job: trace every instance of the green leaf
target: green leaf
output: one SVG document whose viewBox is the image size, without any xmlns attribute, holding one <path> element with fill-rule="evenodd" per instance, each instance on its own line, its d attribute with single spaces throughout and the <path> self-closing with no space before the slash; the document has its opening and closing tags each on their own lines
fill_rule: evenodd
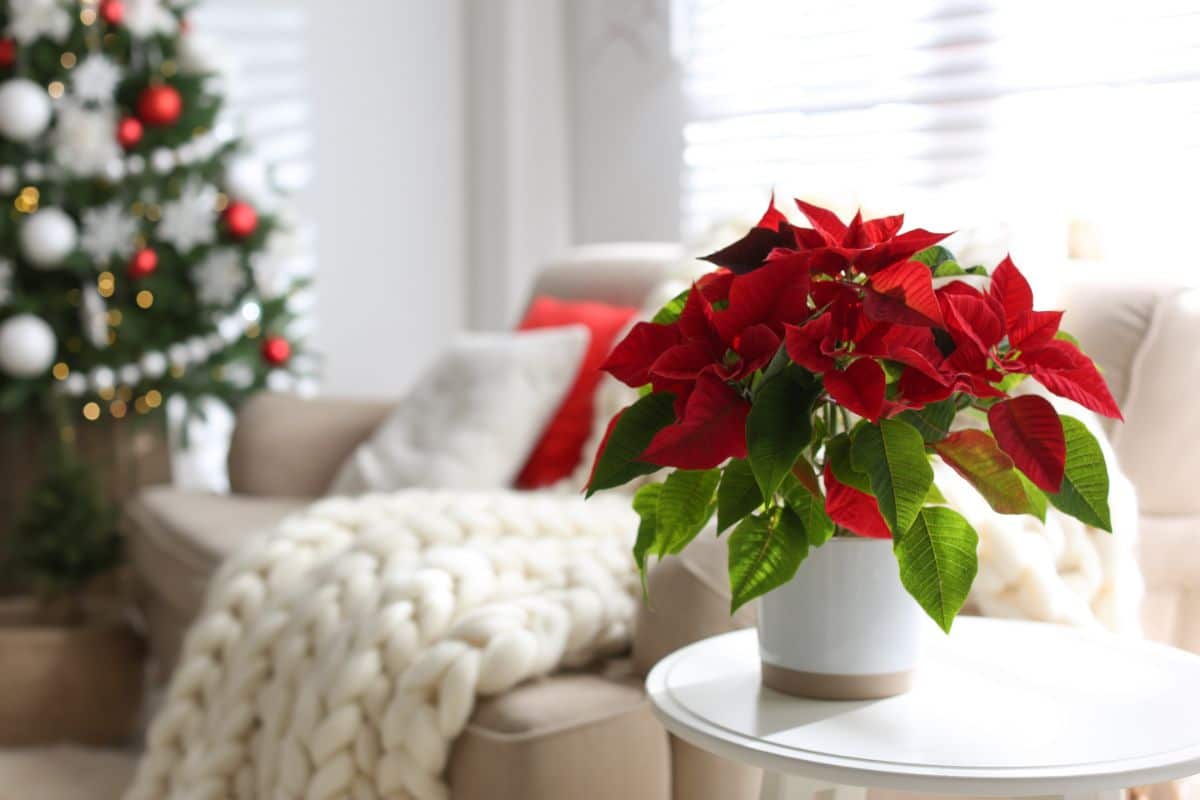
<svg viewBox="0 0 1200 800">
<path fill-rule="evenodd" d="M 813 404 L 823 387 L 805 371 L 793 365 L 765 381 L 758 392 L 747 418 L 746 431 L 749 463 L 764 498 L 772 498 L 780 484 L 811 439 L 812 433 L 811 417 Z"/>
<path fill-rule="evenodd" d="M 684 290 L 669 301 L 653 316 L 652 322 L 660 324 L 671 324 L 678 320 L 690 292 L 690 288 Z"/>
<path fill-rule="evenodd" d="M 842 433 L 830 439 L 826 444 L 826 460 L 838 481 L 866 493 L 871 493 L 872 489 L 867 474 L 855 467 L 851 460 L 851 440 L 848 434 Z"/>
<path fill-rule="evenodd" d="M 947 260 L 937 265 L 933 269 L 933 277 L 937 278 L 961 276 L 967 274 L 965 270 L 955 261 L 951 260 Z"/>
<path fill-rule="evenodd" d="M 782 508 L 772 522 L 760 515 L 745 517 L 728 538 L 728 563 L 731 592 L 731 613 L 753 599 L 785 583 L 794 576 L 799 565 L 807 555 L 809 546 L 802 523 L 796 515 L 787 508 Z"/>
<path fill-rule="evenodd" d="M 1048 499 L 1044 491 L 1043 491 L 1029 480 L 1024 474 L 1017 470 L 1018 477 L 1030 501 L 1031 507 L 1031 515 L 1044 523 L 1046 518 L 1046 513 L 1048 505 Z"/>
<path fill-rule="evenodd" d="M 748 462 L 743 459 L 734 459 L 729 462 L 724 469 L 717 492 L 717 531 L 718 535 L 743 518 L 757 510 L 763 503 L 763 497 Z"/>
<path fill-rule="evenodd" d="M 659 494 L 657 506 L 656 527 L 657 555 L 662 555 L 678 553 L 693 540 L 710 518 L 714 507 L 714 494 L 721 476 L 720 469 L 705 470 L 676 470 L 668 475 Z"/>
<path fill-rule="evenodd" d="M 815 495 L 799 480 L 790 475 L 783 483 L 783 495 L 785 504 L 803 523 L 810 547 L 818 547 L 824 544 L 834 535 L 835 525 L 826 513 L 824 507 L 824 497 L 820 494 Z"/>
<path fill-rule="evenodd" d="M 919 410 L 910 410 L 902 412 L 898 417 L 916 428 L 921 435 L 925 443 L 930 444 L 940 441 L 948 435 L 956 414 L 956 406 L 953 398 L 930 404 Z"/>
<path fill-rule="evenodd" d="M 633 552 L 642 582 L 643 596 L 647 593 L 646 581 L 647 559 L 649 553 L 656 550 L 657 530 L 657 508 L 662 484 L 652 483 L 641 487 L 634 496 L 632 503 L 634 511 L 639 514 L 640 520 Z"/>
<path fill-rule="evenodd" d="M 931 267 L 935 267 L 944 262 L 953 262 L 955 258 L 954 254 L 948 249 L 940 245 L 934 245 L 918 252 L 909 259 Z"/>
<path fill-rule="evenodd" d="M 657 471 L 660 467 L 638 460 L 657 432 L 675 420 L 673 396 L 667 393 L 654 393 L 644 396 L 621 412 L 598 460 L 586 493 L 589 497 L 597 491 L 622 485 L 637 477 Z"/>
<path fill-rule="evenodd" d="M 868 425 L 861 428 L 854 437 L 851 446 L 851 460 L 854 467 L 868 476 L 872 492 L 877 499 L 881 513 L 896 537 L 913 525 L 933 481 L 933 473 L 925 452 L 923 439 L 915 427 L 898 419 L 883 419 L 876 425 Z"/>
<path fill-rule="evenodd" d="M 1055 339 L 1065 341 L 1078 347 L 1080 347 L 1080 342 L 1075 336 L 1064 330 L 1059 329 L 1054 336 Z"/>
<path fill-rule="evenodd" d="M 991 434 L 977 429 L 967 429 L 956 432 L 933 447 L 945 463 L 972 485 L 994 510 L 1002 514 L 1028 514 L 1039 517 L 1036 501 L 1028 493 L 1020 471 L 1016 469 L 1011 458 L 1003 452 Z M 1045 499 L 1041 503 L 1041 518 L 1044 518 Z"/>
<path fill-rule="evenodd" d="M 944 631 L 949 632 L 954 619 L 964 603 L 978 569 L 977 554 L 978 536 L 965 518 L 951 509 L 944 507 L 930 507 L 921 509 L 912 526 L 895 541 L 894 548 L 903 585 L 925 611 Z"/>
<path fill-rule="evenodd" d="M 1054 506 L 1088 525 L 1111 532 L 1111 517 L 1108 503 L 1109 477 L 1103 453 L 1098 442 L 1082 422 L 1072 417 L 1063 415 L 1061 419 L 1066 441 L 1066 460 L 1063 483 L 1058 493 L 1047 495 Z"/>
<path fill-rule="evenodd" d="M 936 483 L 931 483 L 929 491 L 926 496 L 924 504 L 939 504 L 944 505 L 948 504 L 948 501 L 937 486 Z"/>
</svg>

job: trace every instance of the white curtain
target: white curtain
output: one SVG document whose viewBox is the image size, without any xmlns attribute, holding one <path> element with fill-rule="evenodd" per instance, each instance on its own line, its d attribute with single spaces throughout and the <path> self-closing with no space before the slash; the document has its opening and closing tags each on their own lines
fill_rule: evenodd
<svg viewBox="0 0 1200 800">
<path fill-rule="evenodd" d="M 685 71 L 684 230 L 693 237 L 731 216 L 755 215 L 772 187 L 848 210 L 905 211 L 922 227 L 964 229 L 965 246 L 985 259 L 1011 249 L 1019 262 L 1035 270 L 1072 259 L 1100 259 L 1124 269 L 1152 270 L 1165 279 L 1195 282 L 1199 257 L 1164 243 L 1191 229 L 1200 169 L 1200 5 L 1176 0 L 1116 3 L 1075 0 L 851 0 L 682 0 L 680 51 Z"/>
</svg>

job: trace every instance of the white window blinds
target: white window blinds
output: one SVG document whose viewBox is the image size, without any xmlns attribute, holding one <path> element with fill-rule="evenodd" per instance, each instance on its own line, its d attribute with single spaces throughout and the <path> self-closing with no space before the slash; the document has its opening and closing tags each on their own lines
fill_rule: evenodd
<svg viewBox="0 0 1200 800">
<path fill-rule="evenodd" d="M 772 187 L 844 208 L 860 205 L 875 211 L 908 210 L 925 227 L 1000 224 L 997 245 L 1006 250 L 1025 243 L 1047 256 L 1128 258 L 1145 240 L 1132 241 L 1130 225 L 1183 223 L 1192 213 L 1200 170 L 1200 6 L 1180 0 L 1141 0 L 1136 3 L 1081 2 L 1074 0 L 851 0 L 684 0 L 681 29 L 688 118 L 684 133 L 684 233 L 695 235 L 731 216 L 756 214 Z"/>
<path fill-rule="evenodd" d="M 259 156 L 271 166 L 273 179 L 283 188 L 292 191 L 303 188 L 309 182 L 313 166 L 313 130 L 306 61 L 305 36 L 306 13 L 300 5 L 279 0 L 205 0 L 189 14 L 192 29 L 210 43 L 228 76 L 224 87 L 230 107 L 241 126 L 241 131 Z"/>
</svg>

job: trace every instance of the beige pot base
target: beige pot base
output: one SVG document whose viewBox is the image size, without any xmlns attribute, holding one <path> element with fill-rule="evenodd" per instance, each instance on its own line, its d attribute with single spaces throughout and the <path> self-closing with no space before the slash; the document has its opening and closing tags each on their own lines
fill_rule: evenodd
<svg viewBox="0 0 1200 800">
<path fill-rule="evenodd" d="M 789 669 L 762 662 L 762 685 L 785 694 L 813 699 L 836 700 L 864 700 L 885 698 L 905 693 L 911 689 L 915 670 L 871 675 L 855 675 L 816 673 Z"/>
</svg>

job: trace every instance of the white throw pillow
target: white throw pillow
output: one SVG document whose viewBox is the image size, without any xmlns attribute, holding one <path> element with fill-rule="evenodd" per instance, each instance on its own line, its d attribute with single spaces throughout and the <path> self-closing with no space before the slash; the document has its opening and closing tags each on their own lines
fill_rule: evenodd
<svg viewBox="0 0 1200 800">
<path fill-rule="evenodd" d="M 347 495 L 394 490 L 411 487 L 465 489 L 503 488 L 511 485 L 577 375 L 589 335 L 585 326 L 574 325 L 514 333 L 461 335 L 438 361 L 426 372 L 369 439 L 355 450 L 334 481 L 329 494 Z"/>
</svg>

